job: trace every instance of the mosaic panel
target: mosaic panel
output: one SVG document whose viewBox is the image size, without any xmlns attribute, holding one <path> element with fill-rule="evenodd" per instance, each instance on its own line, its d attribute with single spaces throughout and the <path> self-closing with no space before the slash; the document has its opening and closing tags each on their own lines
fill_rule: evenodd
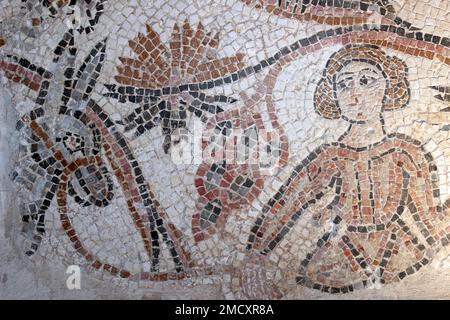
<svg viewBox="0 0 450 320">
<path fill-rule="evenodd" d="M 13 147 L 8 175 L 14 186 L 14 240 L 22 257 L 36 263 L 80 265 L 89 276 L 121 287 L 165 291 L 208 285 L 218 288 L 225 299 L 278 299 L 349 294 L 374 288 L 382 291 L 419 274 L 445 253 L 450 240 L 449 178 L 450 44 L 449 1 L 328 0 L 131 1 L 109 0 L 70 1 L 10 0 L 1 4 L 0 43 L 0 70 L 4 88 L 11 94 L 13 103 L 6 106 L 16 117 L 15 131 L 9 132 Z"/>
</svg>

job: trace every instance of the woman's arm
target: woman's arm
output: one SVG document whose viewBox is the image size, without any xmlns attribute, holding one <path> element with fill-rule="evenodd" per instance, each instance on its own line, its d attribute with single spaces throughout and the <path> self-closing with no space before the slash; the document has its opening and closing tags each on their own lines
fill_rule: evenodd
<svg viewBox="0 0 450 320">
<path fill-rule="evenodd" d="M 323 163 L 319 166 L 319 161 L 315 161 L 310 164 L 296 167 L 288 180 L 268 202 L 264 207 L 261 215 L 257 219 L 251 230 L 251 234 L 248 242 L 247 249 L 251 249 L 262 250 L 265 254 L 274 249 L 288 233 L 298 219 L 309 206 L 315 203 L 322 198 L 329 189 L 334 187 L 339 171 L 336 165 L 333 161 Z"/>
</svg>

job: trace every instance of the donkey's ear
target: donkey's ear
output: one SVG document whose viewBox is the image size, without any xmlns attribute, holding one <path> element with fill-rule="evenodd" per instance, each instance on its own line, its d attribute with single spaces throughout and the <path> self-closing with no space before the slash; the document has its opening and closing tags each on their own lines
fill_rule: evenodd
<svg viewBox="0 0 450 320">
<path fill-rule="evenodd" d="M 83 63 L 78 70 L 76 74 L 74 86 L 74 90 L 72 94 L 72 98 L 77 101 L 81 101 L 82 100 L 87 101 L 95 87 L 96 83 L 102 69 L 106 54 L 105 55 L 107 37 L 101 41 L 98 42 L 85 59 Z"/>
</svg>

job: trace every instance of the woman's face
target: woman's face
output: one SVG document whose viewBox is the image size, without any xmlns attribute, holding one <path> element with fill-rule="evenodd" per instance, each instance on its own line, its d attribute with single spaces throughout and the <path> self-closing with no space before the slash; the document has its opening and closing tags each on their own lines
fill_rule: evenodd
<svg viewBox="0 0 450 320">
<path fill-rule="evenodd" d="M 350 63 L 341 70 L 337 75 L 335 79 L 336 89 L 336 96 L 344 119 L 351 121 L 355 121 L 359 123 L 364 123 L 372 119 L 379 119 L 379 113 L 381 112 L 383 99 L 386 87 L 386 81 L 381 72 L 377 67 L 365 62 L 359 62 L 355 61 Z"/>
</svg>

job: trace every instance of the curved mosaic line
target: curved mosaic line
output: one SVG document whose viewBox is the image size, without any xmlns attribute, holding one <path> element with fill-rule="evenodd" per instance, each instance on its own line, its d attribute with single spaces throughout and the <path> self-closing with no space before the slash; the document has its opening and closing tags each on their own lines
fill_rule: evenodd
<svg viewBox="0 0 450 320">
<path fill-rule="evenodd" d="M 446 65 L 450 65 L 450 38 L 414 31 L 408 32 L 403 28 L 393 25 L 377 25 L 365 24 L 361 25 L 335 28 L 323 31 L 299 40 L 288 46 L 282 48 L 272 56 L 261 61 L 257 64 L 222 77 L 218 77 L 209 81 L 190 83 L 172 87 L 168 86 L 156 89 L 138 88 L 131 86 L 117 86 L 113 84 L 106 85 L 109 92 L 104 95 L 124 101 L 141 101 L 146 97 L 158 97 L 185 92 L 197 92 L 232 83 L 257 73 L 274 64 L 283 57 L 299 52 L 304 55 L 334 44 L 365 43 L 393 49 L 406 54 L 425 58 L 430 60 L 437 59 Z"/>
</svg>

